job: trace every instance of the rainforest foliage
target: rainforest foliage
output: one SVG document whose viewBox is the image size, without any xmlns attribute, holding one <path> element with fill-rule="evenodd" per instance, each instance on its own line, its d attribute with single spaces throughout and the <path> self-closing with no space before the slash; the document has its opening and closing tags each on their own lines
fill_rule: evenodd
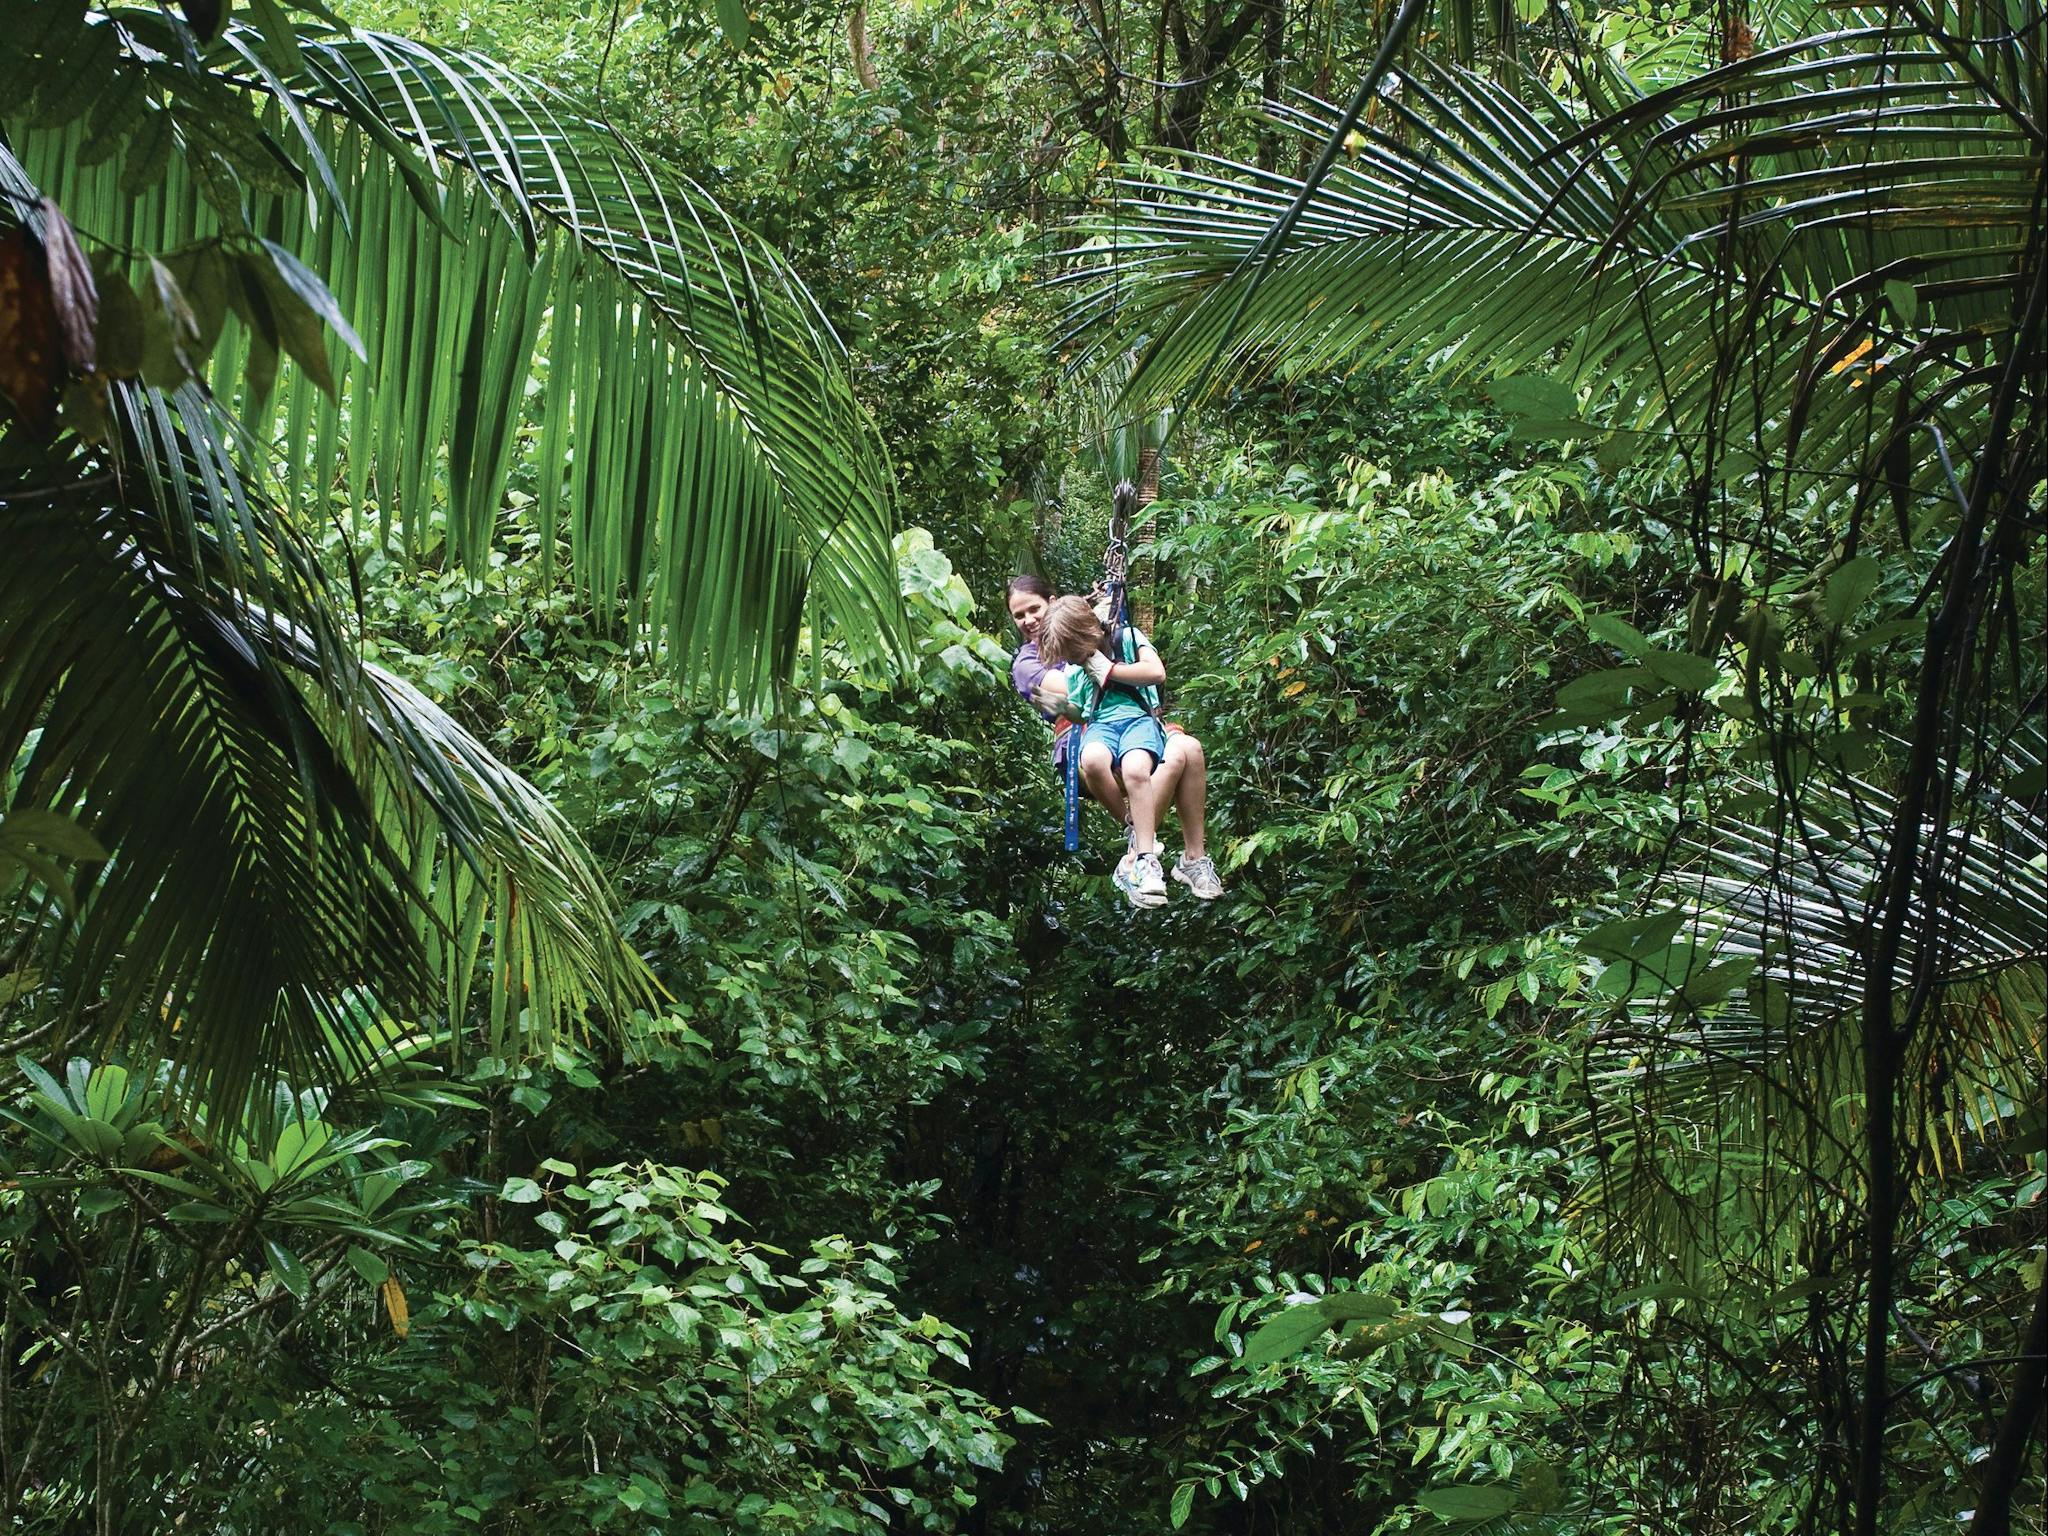
<svg viewBox="0 0 2048 1536">
<path fill-rule="evenodd" d="M 166 6 L 0 0 L 0 1521 L 16 1531 L 1334 1533 L 2041 1533 L 2048 1308 L 2044 707 L 2044 14 L 2036 0 L 1760 7 L 1672 0 L 1161 1 L 744 0 L 185 0 Z M 1221 900 L 1133 912 L 1107 879 L 1124 839 L 1093 807 L 1071 856 L 1044 725 L 1010 687 L 1009 577 L 1099 581 L 1115 483 L 1157 477 L 1134 532 L 1130 597 L 1169 667 L 1169 711 L 1204 742 Z"/>
</svg>

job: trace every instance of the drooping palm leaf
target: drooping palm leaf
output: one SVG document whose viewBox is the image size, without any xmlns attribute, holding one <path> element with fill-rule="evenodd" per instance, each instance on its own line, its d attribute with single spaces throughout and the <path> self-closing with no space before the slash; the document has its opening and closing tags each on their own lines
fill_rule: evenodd
<svg viewBox="0 0 2048 1536">
<path fill-rule="evenodd" d="M 278 1071 L 309 1081 L 342 1081 L 360 1066 L 388 1019 L 461 1022 L 474 978 L 487 972 L 491 1048 L 502 1051 L 620 1016 L 647 995 L 644 969 L 616 935 L 616 907 L 577 839 L 537 792 L 407 684 L 356 659 L 334 626 L 335 607 L 311 557 L 272 509 L 242 502 L 260 536 L 226 558 L 244 525 L 204 504 L 167 508 L 152 489 L 200 478 L 135 473 L 0 493 L 0 522 L 15 554 L 0 564 L 0 760 L 20 769 L 8 803 L 70 814 L 109 856 L 82 886 L 78 922 L 62 931 L 53 972 L 73 1019 L 97 1020 L 94 1033 L 164 1054 L 194 1094 L 218 1106 L 243 1103 L 251 1080 Z M 202 420 L 208 408 L 190 386 L 178 404 L 184 421 Z M 259 565 L 270 608 L 248 598 Z"/>
<path fill-rule="evenodd" d="M 577 840 L 541 797 L 410 687 L 361 661 L 315 551 L 278 507 L 243 484 L 235 461 L 249 455 L 236 425 L 193 383 L 170 393 L 119 378 L 102 380 L 110 409 L 108 441 L 90 448 L 63 438 L 0 473 L 0 526 L 14 555 L 0 565 L 0 763 L 8 764 L 7 808 L 64 813 L 96 855 L 80 873 L 77 922 L 55 925 L 46 1004 L 62 1009 L 59 1038 L 90 1032 L 168 1056 L 195 1097 L 238 1105 L 251 1078 L 279 1073 L 336 1083 L 357 1075 L 394 1025 L 461 1026 L 474 979 L 488 976 L 491 1049 L 504 1050 L 620 1016 L 646 995 L 645 971 L 616 937 L 614 904 Z M 17 161 L 0 148 L 0 213 L 29 209 L 25 232 L 48 244 L 54 233 Z"/>
<path fill-rule="evenodd" d="M 1781 804 L 1781 821 L 1717 827 L 1696 870 L 1665 883 L 1675 927 L 1668 947 L 1659 931 L 1652 953 L 1614 960 L 1614 990 L 1632 994 L 1622 1017 L 1595 1040 L 1593 1094 L 1610 1179 L 1598 1212 L 1630 1261 L 1717 1290 L 1783 1284 L 1810 1255 L 1806 1247 L 1818 1226 L 1854 1210 L 1866 1190 L 1861 1007 L 1877 931 L 1870 920 L 1897 801 L 1871 784 L 1814 779 Z M 1933 934 L 1915 923 L 1900 972 L 1926 971 L 1930 988 L 1903 1072 L 1898 1118 L 1904 1162 L 1926 1176 L 1952 1175 L 1984 1140 L 1995 1144 L 2041 1102 L 2048 948 L 2048 823 L 1990 781 L 1975 784 L 1933 859 L 1949 897 Z"/>
<path fill-rule="evenodd" d="M 278 455 L 296 503 L 322 512 L 341 499 L 419 552 L 444 539 L 451 553 L 480 568 L 506 522 L 506 484 L 521 453 L 533 455 L 543 558 L 565 531 L 573 576 L 593 603 L 660 641 L 682 672 L 756 700 L 788 669 L 808 596 L 859 658 L 887 659 L 901 644 L 887 465 L 851 392 L 840 347 L 787 262 L 730 221 L 707 193 L 540 85 L 481 58 L 378 34 L 296 42 L 297 72 L 282 74 L 258 35 L 230 29 L 221 46 L 243 88 L 273 97 L 270 140 L 307 166 L 314 196 L 242 190 L 250 232 L 284 246 L 324 278 L 367 348 L 360 361 L 337 341 L 319 342 L 336 391 L 329 399 L 310 369 L 286 365 L 280 378 Z M 220 173 L 206 155 L 174 157 L 154 184 L 138 189 L 124 164 L 81 153 L 90 124 L 28 135 L 24 162 L 88 235 L 157 251 L 235 231 L 220 211 Z M 265 341 L 231 320 L 212 377 L 250 423 L 267 416 L 263 378 L 233 391 Z M 202 250 L 175 266 L 203 328 L 219 325 L 234 271 Z M 161 23 L 122 12 L 123 67 L 153 78 L 178 67 Z M 173 136 L 206 151 L 206 124 L 172 114 Z"/>
<path fill-rule="evenodd" d="M 645 972 L 617 939 L 612 902 L 575 838 L 540 797 L 411 688 L 360 661 L 303 529 L 344 490 L 419 552 L 438 542 L 477 565 L 489 558 L 518 444 L 537 435 L 543 558 L 564 521 L 576 576 L 595 601 L 659 636 L 679 669 L 756 699 L 787 669 L 807 590 L 850 624 L 848 650 L 886 652 L 897 631 L 887 483 L 830 334 L 787 268 L 727 223 L 707 197 L 526 81 L 389 38 L 310 44 L 268 10 L 263 32 L 225 38 L 238 89 L 270 98 L 266 144 L 170 13 L 93 16 L 66 2 L 0 44 L 0 72 L 38 82 L 6 108 L 5 132 L 25 139 L 89 240 L 172 254 L 166 270 L 129 266 L 135 280 L 183 291 L 140 336 L 116 260 L 101 269 L 100 376 L 103 424 L 0 477 L 9 543 L 31 549 L 0 589 L 0 758 L 21 771 L 9 803 L 69 810 L 108 851 L 53 971 L 72 1021 L 168 1051 L 193 1092 L 229 1105 L 258 1071 L 339 1081 L 393 1016 L 461 1021 L 482 975 L 494 1051 L 617 1015 L 645 996 Z M 0 226 L 25 221 L 47 250 L 61 226 L 2 144 Z M 169 389 L 178 337 L 213 360 L 214 400 L 197 383 Z M 370 337 L 357 361 L 347 319 L 294 251 L 318 263 Z M 248 487 L 281 463 L 299 515 Z M 280 164 L 296 158 L 321 191 L 304 207 Z"/>
<path fill-rule="evenodd" d="M 2019 67 L 2025 38 L 1986 14 L 1974 35 L 1932 43 L 1915 27 L 1882 17 L 1770 49 L 1650 97 L 1608 74 L 1590 80 L 1613 109 L 1587 117 L 1533 78 L 1506 84 L 1452 68 L 1418 64 L 1376 106 L 1243 303 L 1247 258 L 1301 192 L 1295 179 L 1204 156 L 1130 185 L 1115 226 L 1087 231 L 1115 248 L 1110 260 L 1080 255 L 1071 336 L 1102 354 L 1138 341 L 1145 348 L 1129 389 L 1137 402 L 1169 400 L 1205 376 L 1218 390 L 1250 374 L 1416 358 L 1447 374 L 1484 378 L 1555 369 L 1600 422 L 1669 452 L 1694 476 L 1735 479 L 1766 467 L 1784 493 L 1833 497 L 1860 484 L 1947 493 L 1928 426 L 1961 462 L 1982 432 L 1993 357 L 2010 352 L 2013 303 L 2042 204 L 2038 71 Z M 1339 125 L 1328 109 L 1303 105 L 1282 114 L 1300 133 L 1326 140 Z M 2011 82 L 2011 90 L 1982 90 L 1980 76 Z"/>
</svg>

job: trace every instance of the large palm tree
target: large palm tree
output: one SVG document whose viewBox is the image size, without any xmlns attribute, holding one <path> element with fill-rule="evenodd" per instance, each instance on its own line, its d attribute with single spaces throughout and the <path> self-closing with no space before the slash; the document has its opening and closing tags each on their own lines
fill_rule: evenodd
<svg viewBox="0 0 2048 1536">
<path fill-rule="evenodd" d="M 900 643 L 889 478 L 831 332 L 788 264 L 729 220 L 701 189 L 539 85 L 479 58 L 255 8 L 258 25 L 208 36 L 221 7 L 150 12 L 7 2 L 0 15 L 0 395 L 0 752 L 10 809 L 62 811 L 97 845 L 73 923 L 49 926 L 47 1009 L 23 1034 L 44 1046 L 90 1033 L 164 1051 L 213 1103 L 240 1103 L 251 1077 L 283 1068 L 332 1076 L 366 1045 L 365 1018 L 461 1021 L 476 976 L 496 1047 L 621 1015 L 647 995 L 644 971 L 615 935 L 611 897 L 575 837 L 541 797 L 416 691 L 366 661 L 317 544 L 336 510 L 419 556 L 485 567 L 512 524 L 505 487 L 523 454 L 536 483 L 528 534 L 611 621 L 716 697 L 762 701 L 795 662 L 803 620 L 838 624 L 853 654 L 885 660 Z"/>
<path fill-rule="evenodd" d="M 1862 1324 L 1854 1449 L 1841 1470 L 1861 1533 L 1879 1528 L 1898 1283 L 1896 1243 L 1919 1169 L 1939 1166 L 1938 1139 L 1966 1120 L 1991 1133 L 2041 1108 L 2040 883 L 2014 842 L 2038 850 L 2037 780 L 2004 759 L 2024 716 L 2040 714 L 2039 609 L 2019 573 L 2042 555 L 2044 236 L 2043 12 L 2037 0 L 1797 9 L 1752 32 L 1742 7 L 1721 7 L 1696 36 L 1696 65 L 1651 88 L 1587 45 L 1487 76 L 1418 58 L 1375 70 L 1346 112 L 1304 102 L 1274 108 L 1323 151 L 1301 179 L 1195 155 L 1134 179 L 1077 262 L 1074 337 L 1105 359 L 1138 348 L 1127 405 L 1204 397 L 1250 375 L 1388 361 L 1480 383 L 1531 435 L 1599 442 L 1603 463 L 1654 462 L 1689 507 L 1696 596 L 1682 654 L 1643 655 L 1577 694 L 1601 718 L 1662 689 L 1695 715 L 1722 658 L 1741 673 L 1774 804 L 1758 830 L 1730 832 L 1682 910 L 1621 931 L 1619 965 L 1655 960 L 1653 1019 L 1626 1025 L 1625 1055 L 1654 1065 L 1607 1081 L 1643 1091 L 1614 1146 L 1632 1176 L 1690 1144 L 1696 1167 L 1756 1151 L 1744 1127 L 1775 1126 L 1769 1156 L 1811 1148 L 1856 1224 L 1852 1263 Z M 2046 1299 L 2021 1331 L 2023 1360 L 1984 1469 L 1976 1530 L 2003 1531 L 2039 1392 Z M 1680 1173 L 1622 1213 L 1660 1257 L 1679 1233 L 1718 1230 L 1730 1186 Z M 1861 726 L 1845 678 L 1850 644 L 1889 650 L 1907 695 L 1888 741 Z M 1785 1254 L 1827 1198 L 1772 1204 L 1771 1252 Z M 1881 575 L 1907 593 L 1879 627 L 1849 622 Z M 1787 953 L 1832 958 L 1830 985 L 1781 966 Z M 1784 1186 L 1765 1179 L 1734 1196 L 1747 1221 Z M 1824 1068 L 1852 1101 L 1801 1094 Z M 1409 0 L 1390 22 L 1391 43 L 1421 7 Z M 1755 1007 L 1727 999 L 1741 967 Z"/>
</svg>

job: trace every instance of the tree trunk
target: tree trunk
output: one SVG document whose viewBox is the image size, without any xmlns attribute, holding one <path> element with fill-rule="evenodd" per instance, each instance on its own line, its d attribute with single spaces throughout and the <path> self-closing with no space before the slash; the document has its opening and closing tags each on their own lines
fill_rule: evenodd
<svg viewBox="0 0 2048 1536">
<path fill-rule="evenodd" d="M 1280 100 L 1285 89 L 1284 70 L 1286 10 L 1284 0 L 1267 0 L 1262 29 L 1262 60 L 1261 91 L 1262 101 L 1270 111 Z M 1257 149 L 1257 165 L 1264 171 L 1271 172 L 1277 170 L 1280 150 L 1280 133 L 1276 124 L 1267 123 L 1260 126 Z"/>
<path fill-rule="evenodd" d="M 2012 1497 L 2025 1472 L 2035 1419 L 2041 1412 L 2048 1383 L 2048 1281 L 2044 1283 L 2023 1342 L 2012 1398 L 1983 1471 L 1975 1516 L 1969 1529 L 1971 1536 L 2010 1536 Z"/>
<path fill-rule="evenodd" d="M 848 20 L 848 40 L 854 71 L 862 89 L 872 91 L 878 88 L 878 79 L 872 61 L 867 31 L 867 8 L 865 0 L 857 0 Z"/>
<path fill-rule="evenodd" d="M 1993 400 L 1989 429 L 1975 467 L 1960 526 L 1949 545 L 1943 591 L 1929 618 L 1902 795 L 1895 815 L 1878 897 L 1870 912 L 1873 939 L 1860 1021 L 1865 1064 L 1869 1196 L 1864 1214 L 1868 1287 L 1861 1380 L 1862 1401 L 1853 1479 L 1856 1536 L 1879 1536 L 1884 1490 L 1883 1441 L 1889 1406 L 1888 1350 L 1896 1282 L 1895 1236 L 1901 1182 L 1895 1135 L 1900 1064 L 1931 995 L 1924 973 L 1939 953 L 1939 925 L 1947 916 L 1943 865 L 1950 853 L 1950 784 L 1960 765 L 1956 733 L 1966 704 L 1977 636 L 2004 562 L 1979 556 L 2012 545 L 2013 485 L 2032 482 L 2008 471 L 2025 466 L 2024 446 L 2005 462 L 2029 354 L 2021 347 L 2007 362 Z M 2017 335 L 2033 335 L 2048 301 L 2048 269 L 2037 268 L 2013 315 Z M 1900 962 L 1909 921 L 1918 931 L 1903 1017 L 1899 1016 Z"/>
<path fill-rule="evenodd" d="M 1179 76 L 1172 89 L 1162 141 L 1169 149 L 1196 150 L 1212 81 L 1228 68 L 1235 53 L 1257 24 L 1285 0 L 1243 0 L 1234 8 L 1219 3 L 1205 9 L 1198 30 L 1190 26 L 1184 3 L 1169 7 L 1164 20 L 1170 26 Z"/>
</svg>

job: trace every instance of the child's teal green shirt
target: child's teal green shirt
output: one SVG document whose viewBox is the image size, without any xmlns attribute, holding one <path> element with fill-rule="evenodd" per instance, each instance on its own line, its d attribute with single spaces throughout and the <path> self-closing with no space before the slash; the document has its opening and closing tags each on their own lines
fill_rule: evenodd
<svg viewBox="0 0 2048 1536">
<path fill-rule="evenodd" d="M 1099 688 L 1084 666 L 1069 665 L 1063 669 L 1070 703 L 1080 711 L 1084 720 L 1102 723 L 1113 723 L 1146 715 L 1151 712 L 1151 700 L 1146 696 L 1148 692 L 1113 682 L 1106 690 Z M 1133 659 L 1151 645 L 1144 634 L 1133 627 L 1127 631 L 1129 638 L 1125 648 Z"/>
</svg>

